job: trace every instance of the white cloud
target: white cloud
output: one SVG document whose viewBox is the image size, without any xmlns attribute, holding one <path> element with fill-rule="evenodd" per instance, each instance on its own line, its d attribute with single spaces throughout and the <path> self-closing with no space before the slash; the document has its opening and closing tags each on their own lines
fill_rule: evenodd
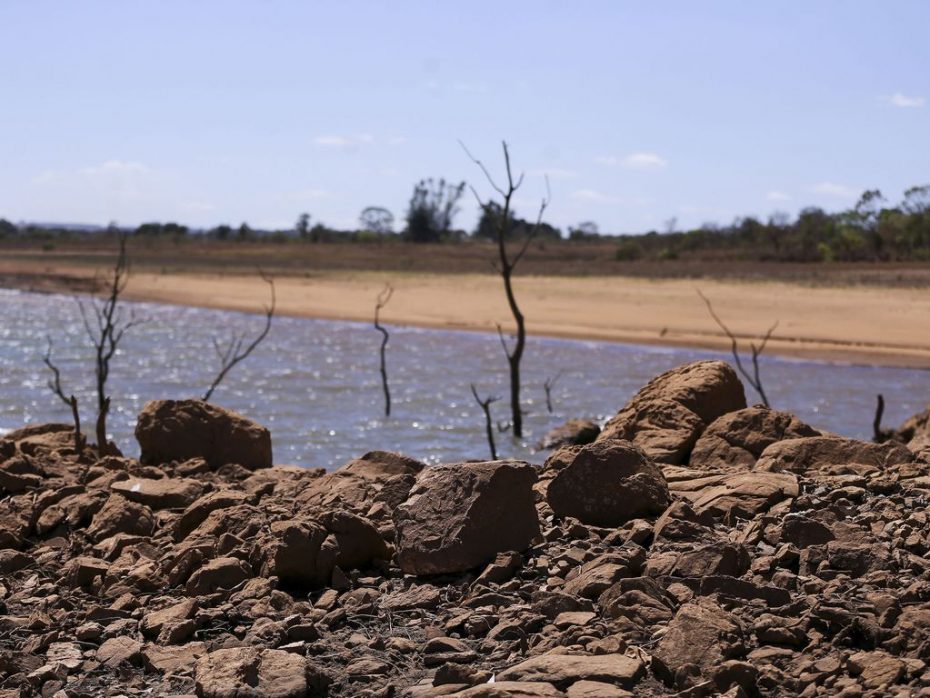
<svg viewBox="0 0 930 698">
<path fill-rule="evenodd" d="M 619 165 L 627 169 L 642 170 L 658 170 L 663 169 L 668 165 L 668 161 L 660 155 L 650 152 L 634 152 L 622 158 L 611 155 L 602 155 L 595 158 L 597 163 L 609 166 L 614 166 Z"/>
<path fill-rule="evenodd" d="M 589 189 L 581 189 L 575 191 L 570 195 L 572 199 L 592 203 L 618 203 L 621 201 L 618 197 L 595 190 Z"/>
<path fill-rule="evenodd" d="M 856 197 L 857 192 L 848 186 L 828 181 L 824 181 L 814 185 L 811 189 L 812 192 L 818 194 L 835 198 L 839 198 L 848 199 Z"/>
<path fill-rule="evenodd" d="M 112 159 L 104 162 L 100 165 L 85 167 L 78 170 L 79 174 L 93 177 L 98 176 L 144 174 L 149 172 L 149 168 L 140 162 L 126 161 L 116 159 Z"/>
<path fill-rule="evenodd" d="M 211 212 L 216 210 L 216 206 L 210 203 L 201 201 L 192 201 L 181 204 L 181 207 L 186 211 L 194 213 L 204 213 Z"/>
<path fill-rule="evenodd" d="M 324 189 L 316 188 L 309 188 L 293 192 L 287 195 L 287 198 L 293 200 L 297 201 L 314 200 L 327 199 L 332 197 L 332 192 Z"/>
<path fill-rule="evenodd" d="M 767 192 L 766 197 L 767 200 L 775 202 L 781 202 L 788 201 L 792 198 L 789 195 L 782 191 L 778 190 L 772 190 Z"/>
<path fill-rule="evenodd" d="M 397 146 L 406 144 L 408 139 L 404 136 L 395 136 L 388 139 L 387 144 L 393 146 Z"/>
<path fill-rule="evenodd" d="M 900 108 L 920 108 L 924 106 L 926 101 L 924 97 L 912 96 L 907 96 L 899 92 L 886 98 L 889 103 L 894 106 Z"/>
<path fill-rule="evenodd" d="M 372 144 L 375 140 L 371 134 L 358 134 L 354 135 L 322 135 L 315 138 L 314 143 L 318 146 L 325 147 L 349 149 Z"/>
<path fill-rule="evenodd" d="M 551 179 L 575 179 L 579 177 L 579 173 L 575 171 L 561 168 L 538 168 L 536 169 L 528 170 L 527 175 L 534 177 L 547 177 Z"/>
</svg>

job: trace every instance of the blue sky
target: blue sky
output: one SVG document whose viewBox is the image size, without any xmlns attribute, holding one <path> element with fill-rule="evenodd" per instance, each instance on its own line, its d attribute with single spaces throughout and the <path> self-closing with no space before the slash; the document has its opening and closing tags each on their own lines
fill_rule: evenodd
<svg viewBox="0 0 930 698">
<path fill-rule="evenodd" d="M 930 183 L 930 2 L 544 2 L 236 2 L 58 2 L 1 0 L 0 13 L 0 216 L 13 220 L 135 224 L 152 220 L 174 220 L 200 227 L 224 223 L 289 228 L 302 210 L 328 225 L 352 228 L 365 205 L 384 205 L 401 218 L 415 180 L 432 176 L 485 184 L 457 143 L 459 138 L 492 167 L 499 166 L 500 139 L 510 142 L 515 165 L 528 174 L 517 202 L 518 214 L 533 215 L 548 172 L 554 197 L 547 218 L 561 227 L 592 219 L 607 233 L 660 229 L 674 216 L 682 227 L 819 205 L 831 210 L 850 206 L 864 188 L 879 188 L 894 201 L 908 185 Z M 458 224 L 471 227 L 477 206 L 466 198 Z"/>
</svg>

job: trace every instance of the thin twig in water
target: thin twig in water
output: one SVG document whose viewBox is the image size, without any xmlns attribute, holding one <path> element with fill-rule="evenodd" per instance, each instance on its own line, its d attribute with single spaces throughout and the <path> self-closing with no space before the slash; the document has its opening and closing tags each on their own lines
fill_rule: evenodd
<svg viewBox="0 0 930 698">
<path fill-rule="evenodd" d="M 497 460 L 497 455 L 493 429 L 493 420 L 491 414 L 490 405 L 500 399 L 499 398 L 490 396 L 482 400 L 479 396 L 475 385 L 471 383 L 471 391 L 475 400 L 484 412 L 485 418 L 486 433 L 492 460 Z"/>
<path fill-rule="evenodd" d="M 268 335 L 276 307 L 276 292 L 274 279 L 259 269 L 259 273 L 262 279 L 269 285 L 271 294 L 271 303 L 265 307 L 265 324 L 262 330 L 252 342 L 245 347 L 245 335 L 233 335 L 225 348 L 222 348 L 214 337 L 213 341 L 214 347 L 220 360 L 220 369 L 202 399 L 208 401 L 216 389 L 233 367 L 247 358 Z"/>
<path fill-rule="evenodd" d="M 731 351 L 738 370 L 756 391 L 760 396 L 764 405 L 770 407 L 768 399 L 763 386 L 760 374 L 759 357 L 763 352 L 774 331 L 779 324 L 777 319 L 767 331 L 763 337 L 761 343 L 757 346 L 755 342 L 750 342 L 750 346 L 752 357 L 753 371 L 751 375 L 744 366 L 739 355 L 739 347 L 737 338 L 723 322 L 714 309 L 711 302 L 700 290 L 696 289 L 698 294 L 706 305 L 711 316 L 717 324 L 721 328 L 731 341 Z"/>
<path fill-rule="evenodd" d="M 561 370 L 556 373 L 555 377 L 547 378 L 544 383 L 544 387 L 547 409 L 550 414 L 554 412 L 551 397 L 551 392 L 557 382 L 564 372 Z"/>
<path fill-rule="evenodd" d="M 386 363 L 386 348 L 389 341 L 389 334 L 387 329 L 380 324 L 380 312 L 387 304 L 390 300 L 393 294 L 393 288 L 390 284 L 386 284 L 384 288 L 377 296 L 374 317 L 374 326 L 382 335 L 382 341 L 380 347 L 380 372 L 382 380 L 382 384 L 385 400 L 385 416 L 390 418 L 391 410 L 391 400 Z"/>
</svg>

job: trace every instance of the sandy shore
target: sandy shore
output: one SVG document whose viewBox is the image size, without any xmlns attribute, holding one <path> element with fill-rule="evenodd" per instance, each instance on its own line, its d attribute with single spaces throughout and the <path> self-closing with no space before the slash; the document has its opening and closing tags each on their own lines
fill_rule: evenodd
<svg viewBox="0 0 930 698">
<path fill-rule="evenodd" d="M 871 364 L 930 368 L 930 295 L 923 289 L 867 287 L 813 287 L 781 282 L 748 282 L 709 280 L 648 280 L 625 277 L 526 277 L 516 278 L 516 290 L 526 317 L 529 334 L 536 335 L 708 348 L 729 349 L 729 340 L 714 324 L 696 291 L 697 287 L 712 300 L 717 311 L 740 338 L 759 337 L 776 319 L 780 322 L 765 352 L 772 354 Z M 512 326 L 499 278 L 492 275 L 452 275 L 339 271 L 303 277 L 283 276 L 276 279 L 279 313 L 295 316 L 370 321 L 376 294 L 389 281 L 396 292 L 382 316 L 385 323 L 494 332 L 499 322 L 505 329 Z M 258 312 L 268 300 L 268 289 L 256 275 L 220 274 L 163 274 L 140 272 L 133 275 L 125 295 L 130 299 Z M 52 290 L 76 286 L 75 281 L 93 275 L 85 266 L 44 265 L 31 268 L 0 262 L 0 275 L 7 285 Z"/>
</svg>

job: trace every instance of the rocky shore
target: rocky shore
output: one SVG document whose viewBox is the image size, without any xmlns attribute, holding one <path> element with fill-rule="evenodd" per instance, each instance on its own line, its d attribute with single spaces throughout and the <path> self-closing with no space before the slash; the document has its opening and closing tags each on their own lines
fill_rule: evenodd
<svg viewBox="0 0 930 698">
<path fill-rule="evenodd" d="M 197 696 L 204 698 L 300 698 L 314 696 L 610 697 L 615 696 L 930 696 L 930 540 L 930 414 L 917 415 L 881 445 L 821 433 L 790 414 L 747 404 L 742 384 L 727 363 L 703 360 L 667 372 L 648 383 L 589 444 L 562 446 L 540 466 L 518 461 L 470 462 L 431 467 L 399 454 L 373 451 L 333 472 L 273 465 L 270 432 L 246 418 L 198 400 L 148 403 L 137 421 L 140 460 L 75 451 L 72 428 L 53 424 L 25 427 L 0 439 L 0 697 Z"/>
</svg>

